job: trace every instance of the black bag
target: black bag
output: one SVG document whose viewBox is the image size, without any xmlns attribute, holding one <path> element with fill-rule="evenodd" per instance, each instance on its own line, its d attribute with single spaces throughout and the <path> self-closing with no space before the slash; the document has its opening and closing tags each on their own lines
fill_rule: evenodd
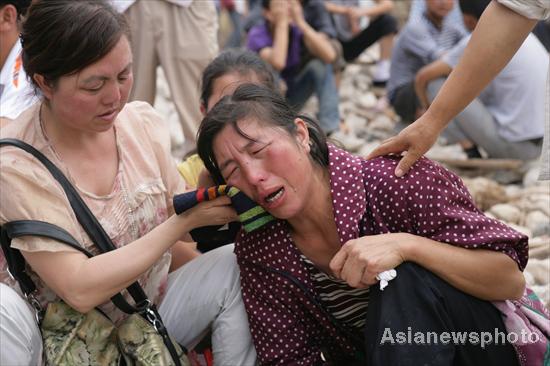
<svg viewBox="0 0 550 366">
<path fill-rule="evenodd" d="M 40 304 L 33 294 L 36 288 L 31 279 L 26 272 L 26 263 L 22 255 L 17 249 L 11 248 L 11 238 L 27 235 L 37 235 L 52 238 L 68 245 L 84 253 L 89 257 L 91 254 L 77 244 L 75 239 L 66 231 L 52 224 L 33 220 L 21 220 L 7 223 L 0 227 L 0 240 L 10 274 L 19 284 L 24 294 L 35 309 L 39 317 L 44 315 Z M 64 175 L 47 157 L 30 145 L 16 139 L 0 139 L 0 147 L 10 145 L 20 148 L 36 157 L 50 172 L 63 188 L 79 222 L 94 244 L 104 253 L 116 249 L 110 238 L 75 189 Z M 181 347 L 170 338 L 155 305 L 149 300 L 137 280 L 127 288 L 136 305 L 130 305 L 120 293 L 113 296 L 111 300 L 119 309 L 127 314 L 140 314 L 155 330 L 162 338 L 164 345 L 170 354 L 174 365 L 179 366 L 188 362 L 181 350 L 186 353 L 185 348 Z"/>
</svg>

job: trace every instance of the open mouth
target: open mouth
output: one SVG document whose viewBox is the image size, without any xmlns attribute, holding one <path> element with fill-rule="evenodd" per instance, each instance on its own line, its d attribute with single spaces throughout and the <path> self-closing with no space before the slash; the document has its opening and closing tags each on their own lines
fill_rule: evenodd
<svg viewBox="0 0 550 366">
<path fill-rule="evenodd" d="M 282 187 L 267 196 L 266 195 L 265 201 L 269 204 L 271 204 L 278 200 L 280 198 L 281 198 L 284 193 L 284 187 Z"/>
</svg>

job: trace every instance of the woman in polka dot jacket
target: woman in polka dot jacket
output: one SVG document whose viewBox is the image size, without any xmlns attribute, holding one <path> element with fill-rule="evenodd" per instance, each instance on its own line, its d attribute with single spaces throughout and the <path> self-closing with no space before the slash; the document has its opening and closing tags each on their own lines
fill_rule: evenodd
<svg viewBox="0 0 550 366">
<path fill-rule="evenodd" d="M 198 137 L 199 154 L 216 182 L 235 186 L 259 203 L 277 219 L 255 232 L 238 234 L 235 250 L 240 267 L 242 292 L 256 349 L 261 363 L 267 365 L 350 365 L 355 363 L 373 365 L 517 365 L 518 358 L 512 344 L 494 342 L 480 347 L 479 334 L 486 332 L 506 334 L 501 314 L 490 301 L 521 298 L 525 285 L 522 273 L 528 258 L 528 243 L 526 237 L 503 224 L 487 217 L 474 205 L 468 191 L 457 176 L 428 159 L 421 159 L 406 177 L 396 178 L 393 173 L 398 159 L 388 156 L 367 161 L 328 144 L 316 123 L 306 117 L 296 115 L 283 98 L 263 87 L 245 84 L 219 102 L 202 121 Z M 471 332 L 479 338 L 461 343 L 417 338 L 419 332 L 439 334 L 446 332 Z M 397 276 L 383 292 L 376 286 L 378 273 L 396 268 Z"/>
</svg>

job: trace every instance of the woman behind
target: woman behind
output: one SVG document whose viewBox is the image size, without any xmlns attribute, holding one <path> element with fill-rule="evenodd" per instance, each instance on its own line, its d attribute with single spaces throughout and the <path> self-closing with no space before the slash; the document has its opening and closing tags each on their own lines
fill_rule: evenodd
<svg viewBox="0 0 550 366">
<path fill-rule="evenodd" d="M 523 269 L 527 261 L 527 238 L 504 225 L 486 217 L 474 205 L 459 177 L 424 158 L 410 174 L 400 180 L 392 176 L 398 158 L 386 157 L 366 161 L 327 144 L 321 131 L 314 122 L 297 115 L 278 94 L 254 85 L 243 85 L 212 108 L 201 124 L 198 137 L 199 154 L 217 183 L 225 182 L 238 188 L 261 205 L 278 220 L 251 234 L 240 233 L 235 250 L 241 271 L 242 293 L 260 363 L 283 365 L 293 364 L 312 365 L 322 364 L 327 360 L 333 364 L 349 364 L 357 360 L 370 365 L 486 365 L 517 365 L 517 356 L 509 343 L 481 347 L 476 343 L 395 344 L 397 332 L 434 332 L 439 335 L 445 332 L 506 332 L 499 311 L 488 301 L 519 298 L 524 290 Z M 382 293 L 376 284 L 378 273 L 397 267 L 397 276 Z"/>
<path fill-rule="evenodd" d="M 60 186 L 37 160 L 21 150 L 10 147 L 1 148 L 0 224 L 19 219 L 41 220 L 63 227 L 96 256 L 90 259 L 60 242 L 36 237 L 13 239 L 12 246 L 20 250 L 32 270 L 32 277 L 38 288 L 38 297 L 43 306 L 60 298 L 81 313 L 99 307 L 116 323 L 125 317 L 111 302 L 110 298 L 138 279 L 149 297 L 156 304 L 171 335 L 186 347 L 192 347 L 211 326 L 213 333 L 214 362 L 222 364 L 254 365 L 255 355 L 241 298 L 237 265 L 229 246 L 200 257 L 179 268 L 193 252 L 181 241 L 191 229 L 208 224 L 224 224 L 237 218 L 226 197 L 202 205 L 182 216 L 173 215 L 172 196 L 185 190 L 184 182 L 178 175 L 169 152 L 169 139 L 158 115 L 145 103 L 125 104 L 132 85 L 132 55 L 128 40 L 128 29 L 123 17 L 115 12 L 104 0 L 80 1 L 58 0 L 36 2 L 31 6 L 22 34 L 24 69 L 41 95 L 42 101 L 24 113 L 2 132 L 3 137 L 18 138 L 36 147 L 61 169 L 73 184 L 119 249 L 101 255 L 80 226 Z M 2 255 L 0 278 L 1 284 L 1 364 L 35 364 L 39 362 L 42 346 L 33 313 L 12 289 L 16 285 L 7 276 L 5 260 Z"/>
</svg>

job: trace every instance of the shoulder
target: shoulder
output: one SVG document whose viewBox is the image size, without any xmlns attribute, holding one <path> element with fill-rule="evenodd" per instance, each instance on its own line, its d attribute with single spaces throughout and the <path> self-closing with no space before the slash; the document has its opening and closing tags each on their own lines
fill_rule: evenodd
<svg viewBox="0 0 550 366">
<path fill-rule="evenodd" d="M 249 31 L 247 39 L 247 48 L 253 51 L 257 52 L 266 47 L 270 46 L 272 43 L 272 38 L 269 32 L 265 23 L 262 23 L 255 26 Z"/>
<path fill-rule="evenodd" d="M 249 39 L 258 39 L 271 38 L 266 25 L 263 21 L 262 23 L 258 24 L 251 28 L 248 34 Z"/>
<path fill-rule="evenodd" d="M 122 130 L 126 137 L 137 141 L 141 144 L 149 142 L 155 145 L 158 144 L 165 146 L 170 146 L 170 141 L 169 128 L 166 122 L 160 114 L 149 104 L 145 102 L 135 101 L 125 106 L 117 118 L 116 127 Z"/>
<path fill-rule="evenodd" d="M 461 179 L 456 175 L 443 167 L 437 163 L 426 158 L 422 158 L 416 162 L 406 175 L 399 178 L 395 176 L 394 172 L 400 157 L 390 155 L 367 160 L 363 160 L 363 177 L 367 190 L 387 191 L 392 190 L 402 191 L 412 187 L 416 187 L 420 189 L 431 189 L 432 187 L 442 185 L 453 186 L 461 190 L 465 189 Z"/>
</svg>

